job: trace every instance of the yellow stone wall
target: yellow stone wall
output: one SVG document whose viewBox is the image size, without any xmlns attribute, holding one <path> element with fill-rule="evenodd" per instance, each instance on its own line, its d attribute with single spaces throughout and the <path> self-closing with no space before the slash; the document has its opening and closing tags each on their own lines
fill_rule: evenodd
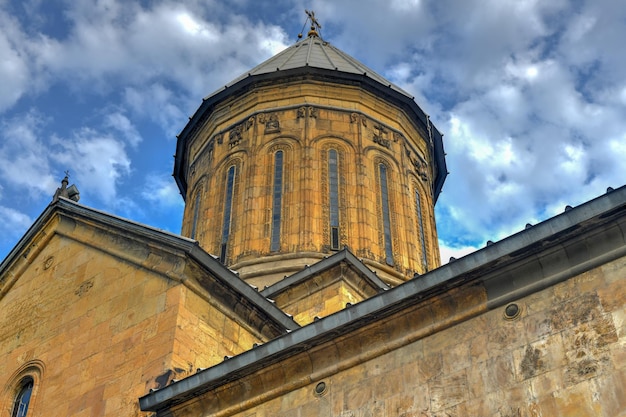
<svg viewBox="0 0 626 417">
<path fill-rule="evenodd" d="M 358 256 L 366 259 L 389 283 L 396 284 L 417 272 L 422 273 L 439 265 L 432 187 L 434 165 L 428 143 L 428 133 L 418 128 L 402 110 L 359 88 L 315 81 L 300 81 L 280 85 L 258 86 L 251 91 L 226 100 L 215 108 L 205 124 L 189 139 L 187 176 L 188 190 L 182 233 L 197 239 L 208 252 L 219 256 L 223 226 L 227 171 L 233 165 L 236 169 L 231 226 L 227 249 L 226 264 L 239 271 L 242 277 L 257 286 L 268 285 L 305 265 L 299 258 L 318 257 L 330 253 L 328 151 L 333 148 L 339 155 L 340 248 L 346 245 Z M 285 157 L 280 246 L 280 251 L 270 252 L 274 153 L 282 149 Z M 379 164 L 387 165 L 393 254 L 393 262 L 388 264 L 385 255 L 379 175 Z M 422 249 L 415 191 L 420 193 L 425 254 Z"/>
<path fill-rule="evenodd" d="M 342 280 L 337 280 L 320 290 L 312 293 L 308 296 L 294 300 L 290 300 L 290 293 L 288 292 L 276 298 L 276 304 L 285 312 L 293 316 L 294 320 L 302 326 L 306 325 L 314 321 L 316 317 L 321 318 L 344 309 L 347 303 L 354 304 L 363 300 L 362 296 L 346 282 Z"/>
<path fill-rule="evenodd" d="M 137 399 L 153 388 L 166 384 L 173 378 L 181 378 L 201 367 L 207 367 L 221 362 L 226 355 L 233 355 L 251 348 L 254 339 L 248 331 L 179 281 L 110 254 L 117 250 L 126 237 L 95 229 L 87 225 L 54 218 L 30 247 L 0 279 L 0 416 L 9 416 L 20 378 L 28 374 L 36 379 L 34 394 L 28 413 L 34 416 L 140 416 Z M 140 263 L 167 264 L 166 254 L 158 252 L 156 242 L 152 242 L 153 252 L 144 252 L 140 241 L 128 247 L 126 255 Z M 100 242 L 99 246 L 89 242 Z"/>
<path fill-rule="evenodd" d="M 254 343 L 266 342 L 261 336 L 256 336 L 239 322 L 228 316 L 218 309 L 208 304 L 206 300 L 186 287 L 182 287 L 179 293 L 181 299 L 177 319 L 177 328 L 173 348 L 173 356 L 172 361 L 175 366 L 193 373 L 199 368 L 206 368 L 223 361 L 225 356 L 233 356 L 252 348 Z"/>
<path fill-rule="evenodd" d="M 487 312 L 485 291 L 479 286 L 462 288 L 423 302 L 361 330 L 337 337 L 330 343 L 315 347 L 234 383 L 224 385 L 218 392 L 209 392 L 200 400 L 181 405 L 174 410 L 173 416 L 306 417 L 328 416 L 337 417 L 381 416 L 426 417 L 455 416 L 508 417 L 613 417 L 626 415 L 626 285 L 626 258 L 622 258 L 516 301 L 521 308 L 521 315 L 512 321 L 504 317 L 504 306 Z M 321 381 L 327 385 L 322 395 L 316 395 L 314 389 Z"/>
</svg>

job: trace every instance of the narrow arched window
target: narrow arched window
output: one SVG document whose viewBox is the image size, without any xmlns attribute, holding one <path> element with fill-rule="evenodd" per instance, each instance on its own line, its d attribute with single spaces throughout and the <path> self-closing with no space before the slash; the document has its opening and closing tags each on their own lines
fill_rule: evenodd
<svg viewBox="0 0 626 417">
<path fill-rule="evenodd" d="M 220 250 L 220 261 L 225 264 L 227 252 L 227 248 L 231 225 L 231 219 L 233 199 L 235 175 L 235 166 L 231 166 L 227 173 L 226 184 L 226 188 L 224 210 L 222 232 Z"/>
<path fill-rule="evenodd" d="M 281 220 L 282 202 L 283 180 L 283 151 L 278 150 L 274 156 L 274 176 L 273 181 L 272 204 L 271 238 L 270 251 L 276 251 L 280 250 L 280 236 Z"/>
<path fill-rule="evenodd" d="M 336 150 L 331 149 L 328 154 L 329 195 L 329 206 L 330 237 L 330 246 L 332 250 L 339 250 L 340 243 L 339 232 L 339 196 L 338 173 L 338 154 Z"/>
<path fill-rule="evenodd" d="M 191 231 L 190 238 L 195 239 L 196 232 L 197 228 L 198 217 L 201 197 L 201 193 L 198 191 L 196 194 L 193 211 L 192 229 Z"/>
<path fill-rule="evenodd" d="M 387 168 L 382 162 L 379 166 L 380 187 L 381 205 L 382 209 L 383 231 L 385 252 L 386 262 L 391 265 L 393 265 L 393 253 L 391 235 L 391 224 L 390 217 L 389 196 L 388 189 Z"/>
<path fill-rule="evenodd" d="M 33 378 L 27 377 L 21 381 L 19 390 L 15 398 L 13 409 L 11 416 L 14 417 L 26 417 L 34 384 Z"/>
<path fill-rule="evenodd" d="M 418 190 L 415 190 L 415 194 L 417 215 L 419 232 L 420 244 L 421 248 L 422 260 L 424 271 L 428 271 L 428 264 L 426 250 L 425 236 L 423 220 L 421 202 L 421 198 Z"/>
</svg>

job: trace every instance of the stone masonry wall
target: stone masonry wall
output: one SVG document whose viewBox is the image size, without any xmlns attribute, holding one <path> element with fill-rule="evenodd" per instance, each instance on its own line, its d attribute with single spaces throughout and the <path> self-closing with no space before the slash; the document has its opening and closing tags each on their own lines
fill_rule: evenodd
<svg viewBox="0 0 626 417">
<path fill-rule="evenodd" d="M 5 284 L 9 278 L 16 281 L 0 299 L 0 416 L 10 415 L 18 384 L 23 376 L 33 374 L 35 385 L 28 415 L 81 416 L 139 416 L 138 399 L 152 388 L 164 387 L 174 378 L 181 378 L 197 369 L 221 362 L 225 355 L 232 355 L 252 347 L 252 336 L 224 314 L 181 283 L 152 270 L 107 254 L 102 248 L 114 252 L 126 243 L 122 236 L 108 234 L 71 222 L 73 239 L 56 233 L 52 224 L 42 235 L 52 236 L 46 242 L 36 241 L 33 245 L 41 252 L 24 254 L 18 263 L 27 263 L 17 275 L 11 270 L 1 277 Z M 135 241 L 126 252 L 138 262 L 167 262 Z M 100 237 L 101 247 L 84 244 L 95 236 Z"/>
<path fill-rule="evenodd" d="M 460 314 L 481 300 L 479 287 L 459 289 L 457 294 L 446 298 L 436 297 L 426 306 L 379 323 L 380 329 L 371 329 L 360 335 L 348 335 L 333 342 L 292 357 L 264 372 L 255 374 L 237 384 L 226 385 L 194 402 L 176 408 L 175 416 L 205 416 L 276 417 L 299 416 L 368 417 L 372 416 L 435 417 L 479 416 L 484 417 L 613 417 L 626 416 L 626 259 L 622 258 L 516 301 L 521 310 L 519 317 L 511 320 L 504 317 L 504 307 L 462 318 Z M 424 337 L 410 335 L 438 327 L 443 322 L 454 324 Z M 395 349 L 398 334 L 412 339 Z M 314 392 L 319 382 L 326 384 L 320 396 Z M 270 389 L 281 385 L 285 388 L 278 394 L 270 394 Z M 258 390 L 248 382 L 264 387 Z M 359 358 L 371 357 L 363 363 Z M 371 352 L 388 352 L 376 355 Z M 449 314 L 456 310 L 457 316 Z"/>
</svg>

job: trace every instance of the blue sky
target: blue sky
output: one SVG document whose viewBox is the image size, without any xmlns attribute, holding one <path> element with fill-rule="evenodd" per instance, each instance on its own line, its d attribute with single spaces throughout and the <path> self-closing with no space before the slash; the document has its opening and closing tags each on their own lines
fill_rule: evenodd
<svg viewBox="0 0 626 417">
<path fill-rule="evenodd" d="M 171 175 L 176 136 L 204 97 L 296 41 L 305 19 L 304 8 L 313 9 L 322 25 L 321 36 L 413 94 L 443 133 L 449 173 L 437 206 L 437 221 L 443 260 L 464 254 L 523 229 L 525 223 L 535 223 L 562 212 L 566 205 L 577 205 L 626 182 L 626 55 L 622 52 L 626 31 L 626 4 L 620 1 L 427 0 L 226 1 L 34 0 L 0 1 L 0 259 L 4 258 L 50 201 L 66 170 L 81 191 L 81 203 L 176 233 L 180 231 L 183 203 Z"/>
</svg>

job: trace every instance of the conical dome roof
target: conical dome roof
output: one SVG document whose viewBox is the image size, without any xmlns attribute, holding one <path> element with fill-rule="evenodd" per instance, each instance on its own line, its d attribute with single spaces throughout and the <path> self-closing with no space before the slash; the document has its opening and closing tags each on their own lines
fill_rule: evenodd
<svg viewBox="0 0 626 417">
<path fill-rule="evenodd" d="M 390 88 L 409 98 L 413 98 L 410 94 L 389 81 L 354 58 L 315 35 L 311 35 L 296 43 L 237 78 L 228 84 L 226 88 L 230 87 L 247 78 L 268 74 L 274 74 L 280 76 L 281 72 L 303 68 L 315 68 L 325 70 L 329 70 L 366 77 L 371 80 Z M 204 98 L 208 99 L 224 89 L 221 89 Z"/>
</svg>

